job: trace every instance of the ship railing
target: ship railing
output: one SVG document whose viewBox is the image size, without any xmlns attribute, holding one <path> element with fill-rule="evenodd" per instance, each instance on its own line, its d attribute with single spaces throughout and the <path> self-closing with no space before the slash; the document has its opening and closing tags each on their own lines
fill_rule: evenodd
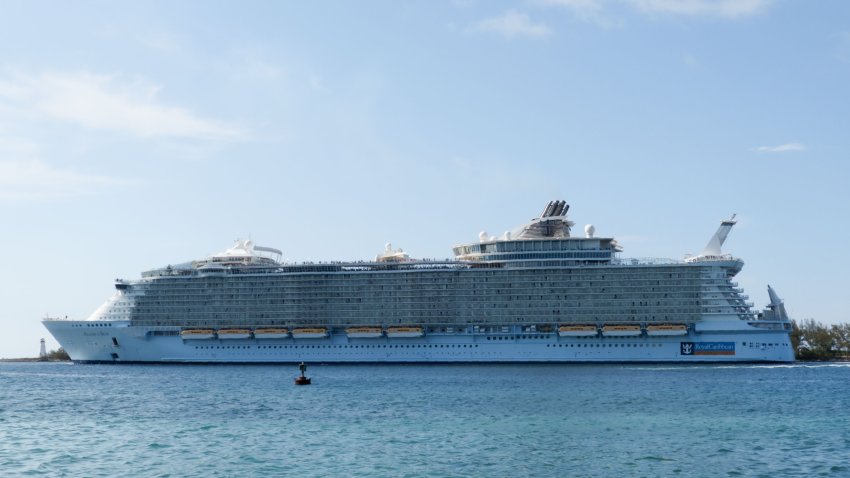
<svg viewBox="0 0 850 478">
<path fill-rule="evenodd" d="M 690 263 L 711 262 L 721 262 L 736 261 L 740 261 L 740 259 L 735 257 L 730 254 L 723 254 L 719 255 L 704 255 L 687 257 L 684 261 Z"/>
<path fill-rule="evenodd" d="M 220 269 L 210 270 L 199 269 L 193 270 L 171 270 L 159 269 L 142 273 L 142 278 L 147 278 L 171 276 L 180 276 L 198 274 L 221 275 L 240 275 L 273 274 L 285 272 L 350 272 L 382 270 L 391 269 L 395 270 L 450 269 L 460 269 L 470 267 L 467 263 L 450 259 L 439 260 L 430 259 L 388 263 L 386 262 L 360 261 L 344 262 L 293 262 L 277 264 L 273 266 L 236 268 L 225 267 Z"/>
<path fill-rule="evenodd" d="M 675 259 L 665 258 L 653 258 L 632 258 L 612 259 L 610 263 L 613 265 L 633 266 L 658 265 L 671 265 L 684 263 L 684 261 Z"/>
</svg>

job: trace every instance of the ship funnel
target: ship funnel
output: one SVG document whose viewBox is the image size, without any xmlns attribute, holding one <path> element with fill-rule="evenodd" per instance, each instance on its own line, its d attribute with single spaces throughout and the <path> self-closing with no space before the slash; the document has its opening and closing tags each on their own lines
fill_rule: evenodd
<svg viewBox="0 0 850 478">
<path fill-rule="evenodd" d="M 789 320 L 783 301 L 779 298 L 774 289 L 768 284 L 768 294 L 770 299 L 770 303 L 767 307 L 774 312 L 774 318 L 777 320 L 782 320 L 786 321 Z"/>
<path fill-rule="evenodd" d="M 556 201 L 549 201 L 545 208 L 544 209 L 540 217 L 544 218 L 550 216 L 555 207 L 556 203 Z"/>
<path fill-rule="evenodd" d="M 541 214 L 540 218 L 556 217 L 565 216 L 568 209 L 569 209 L 569 205 L 567 205 L 565 200 L 555 200 L 548 203 Z"/>
<path fill-rule="evenodd" d="M 553 212 L 552 216 L 561 216 L 564 210 L 566 203 L 566 202 L 562 200 L 557 202 L 557 206 Z"/>
<path fill-rule="evenodd" d="M 722 255 L 721 248 L 733 226 L 736 224 L 734 213 L 730 219 L 722 221 L 720 226 L 703 251 L 699 256 L 718 256 Z"/>
</svg>

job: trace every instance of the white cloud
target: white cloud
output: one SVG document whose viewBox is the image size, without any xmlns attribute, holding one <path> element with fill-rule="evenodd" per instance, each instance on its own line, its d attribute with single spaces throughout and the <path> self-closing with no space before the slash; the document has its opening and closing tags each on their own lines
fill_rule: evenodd
<svg viewBox="0 0 850 478">
<path fill-rule="evenodd" d="M 181 51 L 181 45 L 176 36 L 169 32 L 160 30 L 158 31 L 151 31 L 137 37 L 137 41 L 146 47 L 163 53 L 175 53 Z"/>
<path fill-rule="evenodd" d="M 236 64 L 235 70 L 238 74 L 235 76 L 248 77 L 264 81 L 277 81 L 284 77 L 284 70 L 275 64 L 266 60 L 260 56 L 256 54 L 248 52 L 237 52 L 236 56 L 242 60 Z"/>
<path fill-rule="evenodd" d="M 22 139 L 4 137 L 0 136 L 0 160 L 9 158 L 10 156 L 18 158 L 25 157 L 31 157 L 39 153 L 41 149 L 36 143 Z"/>
<path fill-rule="evenodd" d="M 769 5 L 774 0 L 532 0 L 532 2 L 540 5 L 562 7 L 570 10 L 581 19 L 593 21 L 607 26 L 613 22 L 604 15 L 606 7 L 618 4 L 625 4 L 645 14 L 662 14 L 696 16 L 715 16 L 729 18 L 741 17 L 761 13 L 766 10 Z"/>
<path fill-rule="evenodd" d="M 601 0 L 531 0 L 536 4 L 548 7 L 555 7 L 566 8 L 583 21 L 589 21 L 604 27 L 611 27 L 618 26 L 622 23 L 605 14 L 604 7 L 611 1 Z"/>
<path fill-rule="evenodd" d="M 0 201 L 7 202 L 13 202 L 26 201 L 91 194 L 105 187 L 124 184 L 124 181 L 102 176 L 84 174 L 52 167 L 37 159 L 26 159 L 14 160 L 0 159 Z"/>
<path fill-rule="evenodd" d="M 60 120 L 90 129 L 122 132 L 143 138 L 160 137 L 218 140 L 244 139 L 245 134 L 237 129 L 212 120 L 205 119 L 183 108 L 163 104 L 158 98 L 161 87 L 139 79 L 84 73 L 47 73 L 36 75 L 13 73 L 0 77 L 0 115 L 15 120 L 21 118 Z"/>
<path fill-rule="evenodd" d="M 772 0 L 625 0 L 641 11 L 652 13 L 658 13 L 688 15 L 695 16 L 699 15 L 716 16 L 731 18 L 757 14 L 765 10 Z"/>
<path fill-rule="evenodd" d="M 559 6 L 581 11 L 584 10 L 600 10 L 602 7 L 604 2 L 601 0 L 536 0 L 535 3 L 551 6 Z"/>
<path fill-rule="evenodd" d="M 532 22 L 527 14 L 511 10 L 507 10 L 502 15 L 482 20 L 471 27 L 468 31 L 478 32 L 495 33 L 509 39 L 519 36 L 534 37 L 540 38 L 550 35 L 551 31 L 545 24 Z"/>
<path fill-rule="evenodd" d="M 751 148 L 751 151 L 754 151 L 762 153 L 776 153 L 798 151 L 803 151 L 807 149 L 806 146 L 800 143 L 788 143 L 784 144 L 775 146 L 763 146 Z"/>
</svg>

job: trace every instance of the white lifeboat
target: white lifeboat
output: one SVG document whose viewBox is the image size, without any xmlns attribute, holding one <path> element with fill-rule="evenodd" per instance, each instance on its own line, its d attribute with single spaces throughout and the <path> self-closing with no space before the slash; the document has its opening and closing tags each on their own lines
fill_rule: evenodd
<svg viewBox="0 0 850 478">
<path fill-rule="evenodd" d="M 605 325 L 602 329 L 602 335 L 608 337 L 617 337 L 640 336 L 642 332 L 639 325 Z"/>
<path fill-rule="evenodd" d="M 676 336 L 687 335 L 688 331 L 686 325 L 680 324 L 662 324 L 660 325 L 647 325 L 646 330 L 648 336 Z"/>
<path fill-rule="evenodd" d="M 185 340 L 198 340 L 211 339 L 215 338 L 215 331 L 211 329 L 185 329 L 180 332 L 181 338 Z"/>
<path fill-rule="evenodd" d="M 350 338 L 377 338 L 383 336 L 383 331 L 381 327 L 348 327 L 346 330 L 347 336 Z"/>
<path fill-rule="evenodd" d="M 594 325 L 563 325 L 559 327 L 558 334 L 563 337 L 581 337 L 594 336 L 598 335 L 598 328 Z"/>
<path fill-rule="evenodd" d="M 232 339 L 247 339 L 251 337 L 251 331 L 247 329 L 218 329 L 218 335 L 219 339 L 225 340 Z"/>
<path fill-rule="evenodd" d="M 410 338 L 421 337 L 424 335 L 424 331 L 423 327 L 419 326 L 401 326 L 397 327 L 387 327 L 387 336 L 391 338 Z"/>
<path fill-rule="evenodd" d="M 327 328 L 323 327 L 307 327 L 305 328 L 296 328 L 292 330 L 292 337 L 298 339 L 312 339 L 323 338 L 327 337 L 328 333 Z"/>
<path fill-rule="evenodd" d="M 274 339 L 285 338 L 289 336 L 289 330 L 285 328 L 259 328 L 254 330 L 254 337 L 258 339 Z"/>
</svg>

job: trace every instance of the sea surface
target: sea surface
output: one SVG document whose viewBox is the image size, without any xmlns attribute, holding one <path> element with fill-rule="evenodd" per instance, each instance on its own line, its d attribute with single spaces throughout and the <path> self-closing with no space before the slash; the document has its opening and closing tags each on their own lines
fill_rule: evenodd
<svg viewBox="0 0 850 478">
<path fill-rule="evenodd" d="M 850 476 L 850 364 L 697 366 L 617 365 L 401 365 L 364 366 L 310 365 L 307 372 L 314 385 L 295 387 L 296 366 L 81 365 L 65 363 L 0 363 L 0 476 L 147 477 L 315 476 L 414 477 L 422 476 L 551 477 L 679 476 L 688 477 L 747 476 Z"/>
</svg>

